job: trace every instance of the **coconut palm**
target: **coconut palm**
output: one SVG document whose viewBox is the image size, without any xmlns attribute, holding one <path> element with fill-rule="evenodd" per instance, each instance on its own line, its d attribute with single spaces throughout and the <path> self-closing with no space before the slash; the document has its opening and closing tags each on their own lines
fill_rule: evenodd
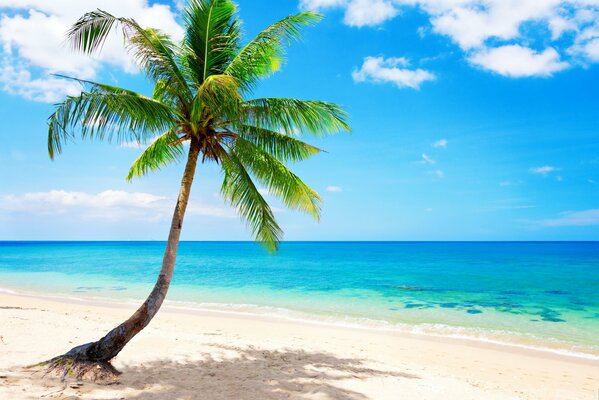
<svg viewBox="0 0 599 400">
<path fill-rule="evenodd" d="M 290 16 L 268 27 L 243 47 L 240 26 L 235 3 L 228 0 L 190 0 L 182 12 L 185 32 L 180 44 L 159 30 L 142 27 L 132 19 L 116 17 L 102 10 L 90 12 L 81 17 L 68 32 L 68 38 L 74 49 L 89 54 L 99 51 L 114 28 L 122 31 L 127 49 L 154 86 L 152 97 L 121 88 L 95 82 L 79 80 L 83 86 L 82 92 L 57 104 L 49 119 L 48 148 L 51 159 L 60 153 L 64 144 L 76 137 L 122 142 L 134 140 L 141 144 L 150 143 L 133 164 L 127 176 L 129 180 L 159 169 L 171 163 L 187 159 L 161 268 L 155 286 L 146 300 L 132 316 L 97 341 L 78 346 L 46 363 L 49 369 L 91 379 L 109 379 L 119 373 L 109 363 L 136 334 L 149 324 L 165 299 L 173 273 L 181 230 L 197 163 L 214 162 L 220 166 L 223 178 L 221 193 L 224 199 L 233 206 L 245 221 L 255 238 L 271 251 L 276 251 L 282 232 L 269 205 L 257 187 L 262 186 L 289 207 L 319 218 L 321 198 L 288 168 L 287 164 L 307 159 L 321 150 L 298 139 L 301 134 L 325 135 L 348 129 L 345 112 L 336 105 L 327 102 L 286 98 L 247 99 L 259 81 L 276 71 L 283 60 L 285 45 L 299 37 L 299 28 L 316 23 L 322 17 L 308 12 Z"/>
</svg>

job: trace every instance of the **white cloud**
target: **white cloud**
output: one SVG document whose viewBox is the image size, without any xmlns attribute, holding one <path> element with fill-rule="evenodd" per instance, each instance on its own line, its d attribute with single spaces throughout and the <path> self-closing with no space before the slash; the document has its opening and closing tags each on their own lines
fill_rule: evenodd
<svg viewBox="0 0 599 400">
<path fill-rule="evenodd" d="M 591 41 L 587 43 L 583 46 L 583 50 L 584 52 L 588 57 L 588 58 L 595 62 L 599 62 L 599 38 L 596 38 Z"/>
<path fill-rule="evenodd" d="M 344 21 L 347 25 L 360 27 L 361 26 L 370 26 L 377 25 L 385 21 L 394 17 L 398 14 L 398 10 L 394 5 L 392 1 L 386 0 L 353 0 L 348 3 L 345 14 Z"/>
<path fill-rule="evenodd" d="M 320 11 L 327 8 L 338 7 L 343 7 L 345 10 L 344 23 L 350 26 L 362 27 L 363 26 L 372 26 L 380 24 L 395 17 L 399 11 L 395 0 L 300 0 L 300 9 L 307 10 Z"/>
<path fill-rule="evenodd" d="M 116 33 L 107 41 L 101 53 L 92 57 L 73 52 L 65 42 L 65 33 L 84 13 L 100 8 L 118 16 L 133 17 L 142 25 L 161 29 L 177 38 L 181 37 L 183 33 L 182 28 L 177 24 L 172 8 L 163 4 L 149 4 L 147 0 L 0 0 L 0 88 L 6 92 L 37 101 L 55 102 L 63 96 L 77 93 L 80 89 L 79 84 L 51 77 L 51 73 L 62 73 L 85 79 L 95 79 L 104 65 L 119 68 L 128 73 L 134 73 L 138 71 L 124 49 L 121 35 Z"/>
<path fill-rule="evenodd" d="M 433 174 L 439 178 L 443 178 L 445 175 L 444 171 L 443 171 L 439 169 L 436 170 L 431 172 L 433 173 Z"/>
<path fill-rule="evenodd" d="M 428 16 L 430 26 L 416 28 L 421 38 L 424 32 L 433 32 L 447 37 L 461 48 L 468 59 L 474 58 L 483 68 L 492 61 L 492 70 L 511 77 L 548 76 L 571 65 L 583 64 L 587 62 L 599 62 L 599 1 L 594 0 L 371 0 L 300 0 L 300 7 L 323 10 L 331 8 L 341 8 L 345 10 L 344 23 L 355 26 L 376 25 L 400 15 L 400 8 L 416 7 Z M 532 43 L 544 43 L 546 48 L 541 51 L 528 49 Z M 355 16 L 356 10 L 360 10 L 360 16 Z M 520 49 L 508 48 L 517 45 Z M 532 62 L 532 68 L 525 67 Z M 497 58 L 489 61 L 494 54 Z M 496 49 L 504 49 L 497 53 Z"/>
<path fill-rule="evenodd" d="M 441 140 L 435 141 L 432 145 L 432 147 L 437 148 L 446 148 L 448 144 L 448 141 L 445 139 L 439 139 Z"/>
<path fill-rule="evenodd" d="M 300 8 L 304 10 L 320 11 L 325 8 L 335 7 L 342 6 L 346 6 L 349 0 L 300 0 Z"/>
<path fill-rule="evenodd" d="M 570 211 L 564 212 L 557 218 L 538 221 L 540 225 L 548 227 L 573 226 L 586 226 L 599 225 L 599 209 L 588 209 L 590 210 L 576 211 L 577 212 Z"/>
<path fill-rule="evenodd" d="M 20 96 L 30 100 L 52 103 L 57 101 L 65 95 L 77 95 L 81 90 L 81 86 L 77 83 L 73 81 L 68 81 L 50 76 L 48 77 L 33 78 L 31 73 L 23 64 L 19 65 L 12 65 L 10 60 L 4 59 L 0 67 L 0 89 L 10 94 Z"/>
<path fill-rule="evenodd" d="M 429 156 L 427 154 L 423 153 L 421 156 L 421 160 L 417 162 L 423 164 L 434 164 L 437 162 Z"/>
<path fill-rule="evenodd" d="M 527 47 L 523 47 L 519 45 L 508 45 L 494 48 L 486 48 L 479 51 L 470 56 L 468 60 L 473 64 L 501 75 L 514 78 L 538 76 L 547 77 L 568 67 L 569 63 L 560 61 L 560 56 L 554 48 L 548 48 L 539 53 Z"/>
<path fill-rule="evenodd" d="M 327 186 L 326 189 L 326 191 L 336 193 L 344 192 L 343 191 L 342 187 L 338 186 Z"/>
<path fill-rule="evenodd" d="M 508 40 L 520 37 L 520 27 L 524 22 L 531 21 L 547 20 L 552 17 L 559 15 L 557 8 L 560 2 L 559 0 L 413 0 L 408 0 L 404 3 L 417 4 L 431 16 L 430 20 L 435 32 L 449 36 L 454 41 L 463 49 L 467 50 L 481 46 L 490 38 Z"/>
<path fill-rule="evenodd" d="M 411 69 L 405 68 L 410 62 L 405 58 L 398 58 L 394 57 L 386 59 L 382 57 L 366 57 L 361 67 L 353 71 L 352 76 L 355 82 L 391 83 L 400 88 L 408 88 L 419 89 L 421 84 L 426 81 L 435 80 L 435 75 L 423 69 Z"/>
<path fill-rule="evenodd" d="M 65 214 L 72 215 L 77 218 L 111 220 L 123 219 L 155 221 L 170 218 L 175 203 L 174 199 L 141 192 L 129 192 L 117 190 L 108 190 L 95 194 L 80 192 L 72 192 L 61 190 L 53 190 L 46 192 L 36 192 L 17 195 L 8 195 L 0 196 L 0 212 L 17 213 L 24 213 L 42 216 L 51 216 Z M 198 204 L 191 201 L 187 211 L 188 215 L 196 215 L 218 217 L 235 217 L 234 209 Z"/>
<path fill-rule="evenodd" d="M 530 168 L 529 171 L 533 173 L 542 175 L 546 175 L 552 172 L 558 171 L 560 169 L 553 166 L 541 166 L 543 167 L 538 167 Z"/>
</svg>

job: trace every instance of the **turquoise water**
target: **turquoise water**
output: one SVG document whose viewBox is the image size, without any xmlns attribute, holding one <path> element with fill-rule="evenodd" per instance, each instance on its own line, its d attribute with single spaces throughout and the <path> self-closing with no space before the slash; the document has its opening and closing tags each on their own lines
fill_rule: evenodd
<svg viewBox="0 0 599 400">
<path fill-rule="evenodd" d="M 599 242 L 593 242 L 337 242 L 284 242 L 278 255 L 269 255 L 260 247 L 250 242 L 182 242 L 169 299 L 169 305 L 277 315 L 281 317 L 431 334 L 448 335 L 503 342 L 599 356 Z M 0 287 L 20 291 L 46 292 L 70 297 L 126 300 L 142 300 L 150 290 L 160 266 L 164 243 L 158 242 L 0 242 Z"/>
</svg>

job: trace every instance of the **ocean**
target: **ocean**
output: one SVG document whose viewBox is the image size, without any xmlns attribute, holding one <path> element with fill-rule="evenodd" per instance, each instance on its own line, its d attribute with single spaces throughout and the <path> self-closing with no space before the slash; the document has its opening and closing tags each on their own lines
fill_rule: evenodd
<svg viewBox="0 0 599 400">
<path fill-rule="evenodd" d="M 276 316 L 282 318 L 362 328 L 454 337 L 536 348 L 590 358 L 599 359 L 599 242 L 283 242 L 277 255 L 271 255 L 253 242 L 182 242 L 167 302 L 169 306 Z M 0 242 L 0 290 L 93 300 L 118 300 L 124 302 L 140 302 L 149 292 L 159 271 L 165 242 Z"/>
</svg>

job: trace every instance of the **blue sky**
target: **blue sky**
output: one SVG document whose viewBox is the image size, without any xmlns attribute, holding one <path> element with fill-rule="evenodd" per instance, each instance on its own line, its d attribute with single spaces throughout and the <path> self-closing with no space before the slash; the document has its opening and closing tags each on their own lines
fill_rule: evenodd
<svg viewBox="0 0 599 400">
<path fill-rule="evenodd" d="M 261 85 L 254 96 L 285 96 L 332 101 L 343 105 L 351 116 L 352 133 L 308 141 L 328 151 L 292 168 L 323 196 L 324 204 L 321 223 L 272 203 L 288 240 L 599 240 L 599 0 L 551 0 L 319 0 L 287 1 L 244 0 L 238 2 L 248 40 L 270 23 L 303 8 L 318 9 L 327 17 L 318 26 L 305 30 L 303 42 L 291 45 L 284 68 Z M 46 148 L 46 122 L 55 101 L 77 89 L 72 83 L 56 80 L 49 73 L 60 72 L 106 82 L 148 93 L 151 88 L 125 56 L 116 37 L 95 60 L 72 54 L 61 44 L 63 33 L 82 12 L 100 7 L 115 14 L 134 17 L 143 25 L 155 26 L 180 36 L 176 3 L 137 0 L 76 1 L 0 0 L 0 55 L 2 59 L 0 83 L 0 134 L 4 145 L 0 147 L 0 239 L 86 239 L 165 240 L 182 168 L 179 164 L 131 183 L 124 182 L 128 167 L 141 150 L 133 145 L 81 142 L 70 144 L 56 161 L 49 161 Z M 244 225 L 219 198 L 220 174 L 214 165 L 201 165 L 198 171 L 182 239 L 192 240 L 250 240 Z"/>
</svg>

